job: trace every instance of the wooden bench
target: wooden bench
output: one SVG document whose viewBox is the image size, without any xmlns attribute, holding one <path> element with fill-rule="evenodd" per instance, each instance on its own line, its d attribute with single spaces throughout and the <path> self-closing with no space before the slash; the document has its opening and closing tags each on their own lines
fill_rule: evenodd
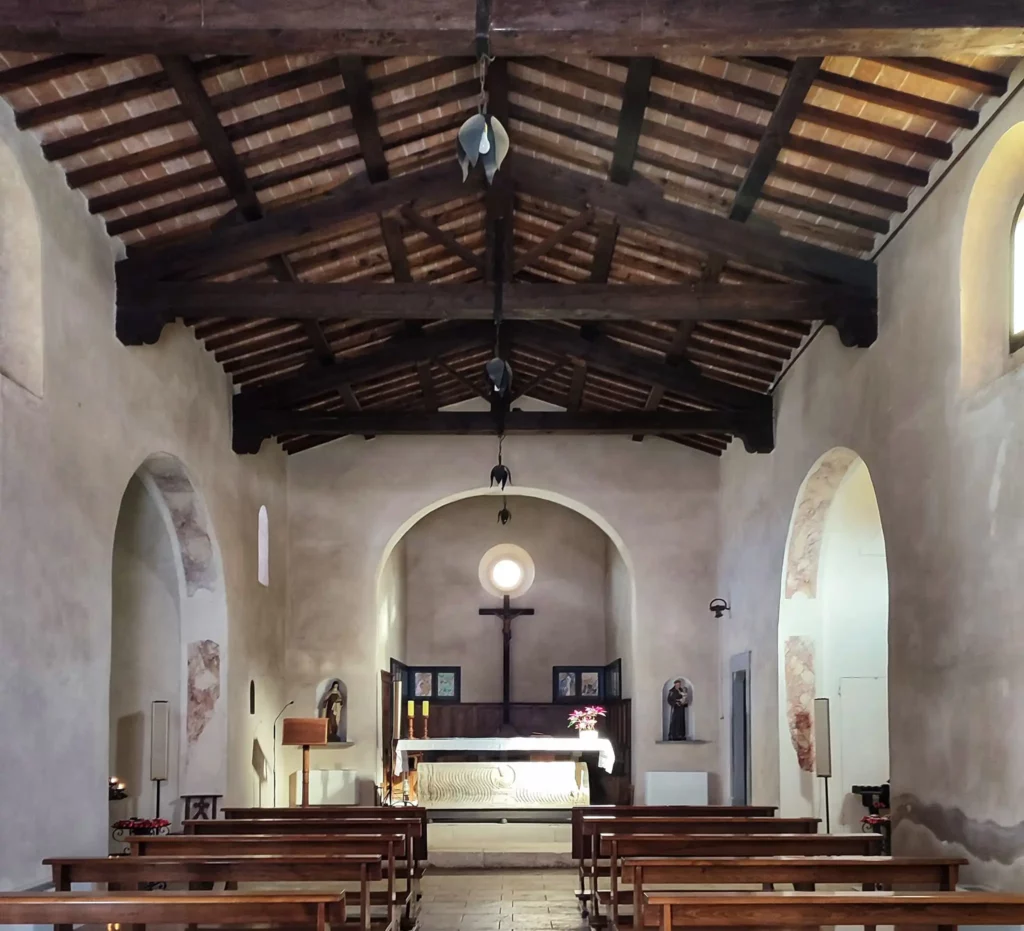
<svg viewBox="0 0 1024 931">
<path fill-rule="evenodd" d="M 806 834 L 719 834 L 697 835 L 662 834 L 630 834 L 601 833 L 590 861 L 587 901 L 595 919 L 599 916 L 599 879 L 612 876 L 620 860 L 626 857 L 762 857 L 785 856 L 870 856 L 881 854 L 882 836 L 871 833 L 840 835 Z M 600 864 L 601 859 L 607 859 L 609 864 Z"/>
<path fill-rule="evenodd" d="M 418 818 L 422 826 L 422 835 L 416 838 L 415 855 L 417 860 L 425 863 L 428 857 L 427 837 L 428 814 L 426 809 L 418 806 L 360 806 L 315 805 L 306 807 L 251 808 L 229 807 L 221 810 L 226 820 L 290 820 L 294 819 L 315 820 L 334 820 L 366 818 L 381 820 Z"/>
<path fill-rule="evenodd" d="M 165 892 L 105 893 L 54 892 L 34 894 L 0 894 L 0 925 L 51 925 L 62 931 L 68 931 L 77 925 L 118 925 L 144 928 L 147 924 L 162 925 L 198 924 L 209 925 L 242 925 L 267 924 L 323 930 L 328 922 L 333 927 L 341 927 L 345 918 L 345 893 L 169 893 Z"/>
<path fill-rule="evenodd" d="M 776 883 L 790 883 L 799 891 L 814 891 L 816 883 L 858 883 L 868 892 L 881 885 L 890 888 L 896 884 L 935 886 L 939 891 L 956 890 L 960 867 L 967 864 L 968 860 L 956 858 L 917 858 L 874 856 L 852 857 L 786 857 L 658 858 L 624 858 L 620 870 L 611 871 L 611 890 L 607 897 L 611 907 L 610 921 L 613 927 L 632 925 L 632 917 L 621 912 L 622 907 L 643 900 L 644 886 L 669 885 L 758 884 L 770 890 Z M 622 889 L 623 884 L 631 884 L 633 889 Z M 598 893 L 603 904 L 605 893 Z"/>
<path fill-rule="evenodd" d="M 813 927 L 847 925 L 869 926 L 886 925 L 923 925 L 951 930 L 961 925 L 1024 925 L 1024 894 L 991 892 L 982 893 L 972 892 L 758 892 L 735 894 L 724 893 L 650 892 L 644 894 L 643 925 L 672 931 L 673 927 Z"/>
<path fill-rule="evenodd" d="M 580 885 L 577 897 L 582 905 L 586 900 L 585 880 L 587 875 L 586 864 L 591 855 L 592 837 L 583 833 L 583 823 L 585 816 L 598 815 L 617 817 L 660 817 L 683 818 L 732 817 L 773 817 L 777 810 L 776 806 L 693 806 L 679 805 L 657 806 L 614 805 L 575 806 L 571 812 L 571 856 L 576 861 Z M 587 911 L 584 905 L 583 910 L 585 916 Z"/>
<path fill-rule="evenodd" d="M 185 834 L 202 835 L 262 835 L 269 834 L 296 835 L 325 834 L 336 836 L 401 831 L 406 835 L 407 841 L 406 847 L 405 880 L 413 901 L 411 909 L 419 902 L 419 884 L 423 871 L 423 866 L 416 856 L 416 842 L 424 836 L 424 824 L 417 815 L 403 817 L 377 818 L 313 818 L 242 820 L 244 819 L 218 820 L 200 819 L 185 821 L 183 825 Z"/>
<path fill-rule="evenodd" d="M 297 856 L 287 857 L 258 855 L 238 857 L 162 857 L 48 858 L 42 863 L 51 867 L 54 886 L 57 891 L 71 891 L 72 883 L 104 883 L 110 891 L 143 889 L 154 883 L 186 883 L 191 888 L 221 882 L 228 884 L 255 882 L 359 882 L 359 923 L 364 930 L 371 928 L 371 883 L 383 879 L 382 858 L 379 854 L 343 854 L 330 856 Z M 387 909 L 383 931 L 389 931 L 393 923 L 393 902 Z"/>
<path fill-rule="evenodd" d="M 326 834 L 290 835 L 183 835 L 131 836 L 126 839 L 133 856 L 197 856 L 201 858 L 233 856 L 263 855 L 289 858 L 299 855 L 377 854 L 383 858 L 384 877 L 387 883 L 386 902 L 394 901 L 402 906 L 402 925 L 410 927 L 414 924 L 414 911 L 417 905 L 414 881 L 407 875 L 403 894 L 396 898 L 395 881 L 398 874 L 396 863 L 407 855 L 408 843 L 406 832 L 334 835 Z"/>
</svg>

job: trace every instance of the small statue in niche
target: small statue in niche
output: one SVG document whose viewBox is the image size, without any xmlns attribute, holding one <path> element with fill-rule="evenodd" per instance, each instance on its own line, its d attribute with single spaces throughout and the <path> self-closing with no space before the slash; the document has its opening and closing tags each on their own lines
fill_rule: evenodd
<svg viewBox="0 0 1024 931">
<path fill-rule="evenodd" d="M 667 702 L 670 709 L 670 718 L 667 739 L 671 741 L 688 740 L 686 714 L 688 706 L 692 703 L 692 691 L 682 679 L 676 678 L 667 694 Z"/>
<path fill-rule="evenodd" d="M 342 709 L 344 705 L 344 698 L 341 693 L 339 680 L 334 680 L 321 702 L 320 715 L 327 718 L 327 736 L 328 742 L 340 742 L 342 738 L 340 733 L 342 713 Z"/>
</svg>

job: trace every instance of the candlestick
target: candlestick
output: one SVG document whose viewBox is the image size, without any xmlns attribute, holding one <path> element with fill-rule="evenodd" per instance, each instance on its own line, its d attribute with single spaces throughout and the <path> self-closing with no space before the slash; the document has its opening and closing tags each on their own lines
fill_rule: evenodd
<svg viewBox="0 0 1024 931">
<path fill-rule="evenodd" d="M 429 717 L 429 701 L 425 700 L 422 703 L 422 714 L 425 719 Z"/>
<path fill-rule="evenodd" d="M 407 700 L 407 716 L 414 717 L 415 713 L 415 704 L 414 700 Z"/>
<path fill-rule="evenodd" d="M 429 735 L 429 701 L 425 700 L 422 703 L 423 729 L 423 736 L 425 740 Z"/>
</svg>

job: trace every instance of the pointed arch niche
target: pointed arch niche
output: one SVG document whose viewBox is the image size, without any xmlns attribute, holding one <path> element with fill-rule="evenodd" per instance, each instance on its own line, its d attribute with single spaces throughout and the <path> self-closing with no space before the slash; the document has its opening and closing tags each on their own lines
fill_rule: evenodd
<svg viewBox="0 0 1024 931">
<path fill-rule="evenodd" d="M 852 784 L 879 784 L 889 779 L 888 706 L 888 581 L 884 539 L 877 501 L 867 465 L 854 451 L 837 446 L 815 462 L 800 488 L 792 516 L 783 570 L 778 636 L 780 731 L 780 813 L 824 817 L 820 779 L 816 778 L 813 733 L 814 698 L 829 698 L 833 777 L 830 783 L 830 817 L 832 831 L 859 831 L 863 810 L 858 796 L 848 793 Z"/>
<path fill-rule="evenodd" d="M 151 779 L 151 705 L 156 700 L 170 703 L 169 751 L 169 777 L 161 789 L 161 816 L 175 821 L 181 817 L 179 798 L 183 795 L 225 794 L 227 779 L 227 614 L 220 555 L 205 506 L 184 465 L 172 455 L 158 454 L 148 458 L 130 480 L 123 496 L 114 535 L 112 571 L 112 635 L 110 691 L 110 774 L 125 782 L 129 798 L 121 816 L 136 814 L 151 818 L 155 809 L 155 789 Z"/>
</svg>

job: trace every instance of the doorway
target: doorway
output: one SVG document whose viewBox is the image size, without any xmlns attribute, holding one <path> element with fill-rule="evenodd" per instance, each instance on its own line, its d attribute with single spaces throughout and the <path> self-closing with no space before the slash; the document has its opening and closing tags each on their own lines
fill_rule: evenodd
<svg viewBox="0 0 1024 931">
<path fill-rule="evenodd" d="M 730 700 L 730 804 L 735 805 L 750 805 L 750 786 L 751 782 L 750 761 L 750 676 L 751 653 L 747 651 L 733 656 L 730 662 L 731 695 Z"/>
</svg>

